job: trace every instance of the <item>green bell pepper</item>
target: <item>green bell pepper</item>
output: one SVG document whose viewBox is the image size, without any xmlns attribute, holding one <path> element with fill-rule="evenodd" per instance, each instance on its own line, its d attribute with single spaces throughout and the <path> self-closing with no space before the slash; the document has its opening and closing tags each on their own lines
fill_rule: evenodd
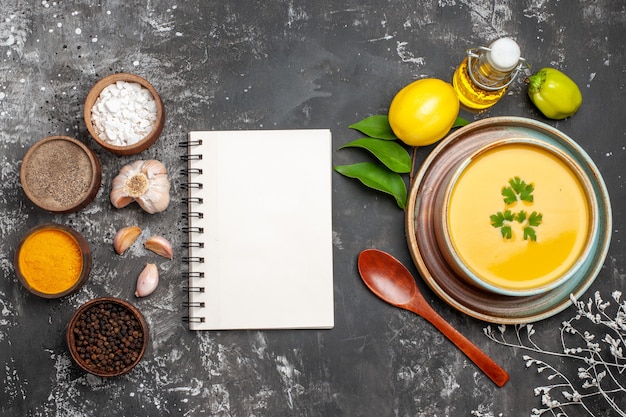
<svg viewBox="0 0 626 417">
<path fill-rule="evenodd" d="M 576 83 L 566 75 L 557 69 L 551 68 L 542 68 L 533 75 L 529 77 L 528 90 L 528 95 L 533 103 L 546 117 L 558 120 L 566 118 L 571 116 L 577 112 L 582 103 L 582 95 Z"/>
</svg>

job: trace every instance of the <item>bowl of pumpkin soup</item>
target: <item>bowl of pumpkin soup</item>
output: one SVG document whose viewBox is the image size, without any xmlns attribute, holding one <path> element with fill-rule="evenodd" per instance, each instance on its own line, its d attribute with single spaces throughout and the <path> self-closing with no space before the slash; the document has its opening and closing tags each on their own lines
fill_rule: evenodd
<svg viewBox="0 0 626 417">
<path fill-rule="evenodd" d="M 406 238 L 413 261 L 426 285 L 442 300 L 462 313 L 486 322 L 506 324 L 527 324 L 553 316 L 570 306 L 586 292 L 601 272 L 610 246 L 612 231 L 612 213 L 610 197 L 600 171 L 581 145 L 562 131 L 537 120 L 512 116 L 499 116 L 482 119 L 455 130 L 430 151 L 413 178 L 408 195 L 406 210 Z M 497 264 L 509 274 L 505 286 L 492 282 L 480 273 L 480 263 L 495 259 L 498 252 L 511 250 L 496 258 L 510 261 Z M 597 140 L 593 132 L 572 132 L 584 141 Z M 491 268 L 498 262 L 492 262 L 481 268 Z M 525 250 L 514 252 L 515 244 Z"/>
<path fill-rule="evenodd" d="M 535 139 L 511 137 L 492 142 L 476 150 L 449 172 L 447 181 L 438 192 L 434 231 L 438 245 L 445 260 L 459 277 L 483 290 L 509 296 L 530 296 L 551 290 L 575 276 L 581 264 L 592 249 L 597 230 L 596 223 L 598 207 L 593 196 L 593 187 L 583 172 L 569 155 L 557 147 Z"/>
</svg>

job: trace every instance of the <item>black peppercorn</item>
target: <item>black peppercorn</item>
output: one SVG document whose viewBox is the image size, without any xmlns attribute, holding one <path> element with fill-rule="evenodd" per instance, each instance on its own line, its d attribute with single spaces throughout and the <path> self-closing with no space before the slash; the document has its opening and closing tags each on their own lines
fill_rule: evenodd
<svg viewBox="0 0 626 417">
<path fill-rule="evenodd" d="M 144 336 L 141 322 L 125 306 L 108 302 L 106 303 L 97 303 L 89 307 L 87 311 L 80 315 L 71 332 L 74 334 L 74 346 L 78 355 L 83 361 L 87 368 L 91 369 L 100 374 L 105 373 L 117 373 L 132 365 L 138 360 L 143 347 Z"/>
</svg>

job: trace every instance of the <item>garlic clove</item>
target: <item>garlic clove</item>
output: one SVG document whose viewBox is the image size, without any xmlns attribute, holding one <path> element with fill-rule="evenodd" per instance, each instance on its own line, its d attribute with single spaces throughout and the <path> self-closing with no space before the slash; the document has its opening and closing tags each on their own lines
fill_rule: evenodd
<svg viewBox="0 0 626 417">
<path fill-rule="evenodd" d="M 173 258 L 173 250 L 170 242 L 166 239 L 160 236 L 152 236 L 146 240 L 145 244 L 145 248 L 150 250 L 155 253 L 166 258 L 171 259 Z"/>
<path fill-rule="evenodd" d="M 116 252 L 121 255 L 132 245 L 141 233 L 141 229 L 137 226 L 129 226 L 118 230 L 113 240 L 113 245 Z"/>
<path fill-rule="evenodd" d="M 135 200 L 131 197 L 127 197 L 117 192 L 112 191 L 111 194 L 111 201 L 114 207 L 119 208 L 123 208 Z"/>
<path fill-rule="evenodd" d="M 157 160 L 146 160 L 142 165 L 141 171 L 150 179 L 155 178 L 161 175 L 166 175 L 167 173 L 165 166 Z"/>
<path fill-rule="evenodd" d="M 163 211 L 168 207 L 170 200 L 170 184 L 165 166 L 157 160 L 140 160 L 124 166 L 113 180 L 110 196 L 111 203 L 117 208 L 124 207 L 133 201 L 137 201 L 140 206 L 147 212 L 151 214 Z"/>
<path fill-rule="evenodd" d="M 169 190 L 169 186 L 165 189 L 162 184 L 163 181 L 159 180 L 155 180 L 145 194 L 135 200 L 145 211 L 151 214 L 164 211 L 168 206 L 170 201 Z M 169 182 L 167 182 L 168 186 Z"/>
<path fill-rule="evenodd" d="M 159 277 L 158 270 L 155 264 L 148 263 L 140 274 L 137 280 L 135 295 L 137 297 L 144 297 L 149 295 L 154 292 L 158 285 Z"/>
</svg>

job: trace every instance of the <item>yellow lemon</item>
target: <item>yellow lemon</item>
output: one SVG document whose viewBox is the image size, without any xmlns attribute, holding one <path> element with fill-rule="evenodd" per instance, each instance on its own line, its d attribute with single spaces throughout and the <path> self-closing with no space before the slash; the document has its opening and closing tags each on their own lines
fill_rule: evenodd
<svg viewBox="0 0 626 417">
<path fill-rule="evenodd" d="M 389 123 L 396 136 L 406 144 L 412 146 L 422 146 L 429 145 L 443 138 L 450 130 L 459 113 L 459 99 L 451 84 L 436 78 L 428 78 L 415 81 L 401 89 L 392 100 L 388 114 Z"/>
</svg>

